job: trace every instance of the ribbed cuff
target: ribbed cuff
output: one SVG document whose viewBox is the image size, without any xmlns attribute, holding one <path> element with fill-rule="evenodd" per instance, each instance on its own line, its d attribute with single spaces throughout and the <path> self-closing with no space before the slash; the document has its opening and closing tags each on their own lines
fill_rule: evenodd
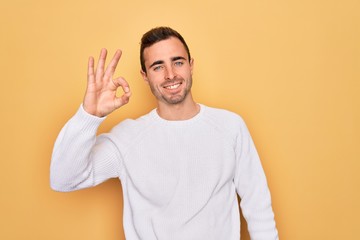
<svg viewBox="0 0 360 240">
<path fill-rule="evenodd" d="M 94 115 L 92 115 L 85 111 L 82 104 L 81 104 L 78 110 L 74 116 L 73 117 L 75 124 L 84 131 L 90 131 L 92 132 L 97 130 L 99 126 L 106 118 L 106 116 L 104 117 L 98 117 Z"/>
</svg>

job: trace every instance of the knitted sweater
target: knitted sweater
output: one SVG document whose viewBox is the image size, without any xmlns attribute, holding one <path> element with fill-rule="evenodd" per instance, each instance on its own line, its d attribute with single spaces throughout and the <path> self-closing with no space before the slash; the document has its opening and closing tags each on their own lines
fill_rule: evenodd
<svg viewBox="0 0 360 240">
<path fill-rule="evenodd" d="M 271 199 L 265 175 L 251 137 L 241 117 L 230 112 L 201 105 L 201 110 L 194 118 L 182 121 L 168 121 L 161 118 L 155 110 L 135 120 L 125 120 L 116 126 L 108 133 L 96 136 L 98 127 L 104 119 L 89 115 L 81 106 L 77 112 L 62 129 L 55 143 L 52 159 L 50 179 L 52 189 L 59 191 L 71 191 L 94 186 L 110 178 L 120 178 L 123 190 L 124 204 L 123 222 L 127 240 L 240 240 L 240 220 L 237 193 L 240 197 L 243 214 L 248 224 L 251 240 L 273 240 L 278 239 L 271 203 Z"/>
</svg>

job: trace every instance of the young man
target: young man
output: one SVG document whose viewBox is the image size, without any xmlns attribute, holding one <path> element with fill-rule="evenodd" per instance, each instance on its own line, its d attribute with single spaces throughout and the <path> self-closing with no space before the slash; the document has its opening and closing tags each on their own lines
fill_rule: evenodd
<svg viewBox="0 0 360 240">
<path fill-rule="evenodd" d="M 102 49 L 96 71 L 94 69 L 94 59 L 90 57 L 88 67 L 88 84 L 83 103 L 77 112 L 64 127 L 60 133 L 54 147 L 51 166 L 51 186 L 56 191 L 71 191 L 94 186 L 110 178 L 119 178 L 123 187 L 124 203 L 124 229 L 127 240 L 178 240 L 240 240 L 240 223 L 237 193 L 241 199 L 241 207 L 248 224 L 251 239 L 278 239 L 268 186 L 259 158 L 250 135 L 243 120 L 236 114 L 223 110 L 211 108 L 194 102 L 191 91 L 194 61 L 182 36 L 171 28 L 161 27 L 150 30 L 142 37 L 140 58 L 142 68 L 141 74 L 157 100 L 157 108 L 136 120 L 126 120 L 114 127 L 110 133 L 96 136 L 97 128 L 107 115 L 128 102 L 131 94 L 128 83 L 123 78 L 112 78 L 122 52 L 117 51 L 105 71 L 106 50 Z M 116 91 L 120 86 L 125 93 L 120 97 L 116 97 Z"/>
</svg>

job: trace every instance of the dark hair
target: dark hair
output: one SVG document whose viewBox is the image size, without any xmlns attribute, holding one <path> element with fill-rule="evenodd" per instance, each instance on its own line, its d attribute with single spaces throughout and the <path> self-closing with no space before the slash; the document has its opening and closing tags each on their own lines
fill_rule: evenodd
<svg viewBox="0 0 360 240">
<path fill-rule="evenodd" d="M 191 58 L 189 49 L 184 39 L 178 32 L 174 30 L 169 27 L 156 27 L 147 32 L 143 35 L 141 40 L 140 55 L 140 61 L 142 70 L 146 73 L 145 61 L 143 55 L 145 48 L 149 47 L 158 42 L 164 40 L 171 38 L 169 37 L 174 37 L 179 39 L 183 44 L 187 52 L 189 60 L 189 62 Z"/>
</svg>

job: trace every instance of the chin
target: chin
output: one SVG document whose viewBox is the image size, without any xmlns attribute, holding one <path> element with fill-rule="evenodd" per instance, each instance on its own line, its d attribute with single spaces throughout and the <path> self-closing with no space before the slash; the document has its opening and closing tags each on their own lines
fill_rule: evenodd
<svg viewBox="0 0 360 240">
<path fill-rule="evenodd" d="M 187 94 L 183 95 L 179 95 L 168 98 L 162 98 L 164 99 L 166 103 L 174 105 L 179 104 L 185 101 Z"/>
</svg>

